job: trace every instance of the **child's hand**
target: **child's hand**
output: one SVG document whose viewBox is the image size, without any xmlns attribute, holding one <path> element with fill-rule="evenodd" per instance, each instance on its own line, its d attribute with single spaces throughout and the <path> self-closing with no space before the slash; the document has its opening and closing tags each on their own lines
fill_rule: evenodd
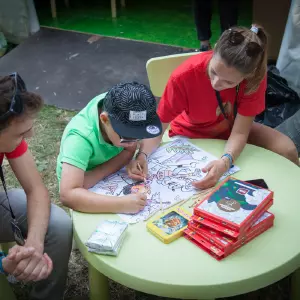
<svg viewBox="0 0 300 300">
<path fill-rule="evenodd" d="M 132 194 L 128 195 L 122 197 L 123 205 L 122 213 L 137 213 L 144 208 L 146 204 L 147 198 L 145 194 L 137 193 L 136 194 Z"/>
<path fill-rule="evenodd" d="M 131 161 L 126 168 L 128 175 L 131 179 L 136 180 L 141 180 L 141 181 L 147 178 L 148 172 L 148 164 L 146 158 L 143 156 L 145 155 L 139 155 L 136 159 Z"/>
</svg>

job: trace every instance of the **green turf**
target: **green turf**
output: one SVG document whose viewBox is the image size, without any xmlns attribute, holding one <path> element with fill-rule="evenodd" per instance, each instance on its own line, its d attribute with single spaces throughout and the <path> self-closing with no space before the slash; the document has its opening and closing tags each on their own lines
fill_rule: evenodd
<svg viewBox="0 0 300 300">
<path fill-rule="evenodd" d="M 64 8 L 64 0 L 56 0 L 58 16 L 57 20 L 52 19 L 49 1 L 36 1 L 38 14 L 41 25 L 55 27 L 63 29 L 96 34 L 128 38 L 132 39 L 193 48 L 199 47 L 199 43 L 197 39 L 193 16 L 191 0 L 126 0 L 126 8 L 123 9 L 118 5 L 118 15 L 117 19 L 113 21 L 111 17 L 110 0 L 70 0 L 71 9 Z M 239 24 L 246 26 L 250 26 L 252 17 L 251 0 L 244 0 L 240 2 Z M 216 4 L 211 25 L 213 35 L 212 38 L 212 44 L 216 41 L 220 33 L 219 24 L 219 18 Z M 117 0 L 117 4 L 121 1 Z"/>
</svg>

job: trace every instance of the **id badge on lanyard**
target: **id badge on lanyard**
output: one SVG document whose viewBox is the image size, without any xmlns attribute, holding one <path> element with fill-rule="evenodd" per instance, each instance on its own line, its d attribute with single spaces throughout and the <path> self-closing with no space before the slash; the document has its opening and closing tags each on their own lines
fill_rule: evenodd
<svg viewBox="0 0 300 300">
<path fill-rule="evenodd" d="M 234 105 L 234 110 L 233 114 L 234 114 L 233 122 L 230 122 L 230 121 L 225 111 L 225 109 L 222 103 L 222 100 L 219 91 L 215 91 L 216 96 L 218 104 L 223 115 L 225 119 L 229 121 L 231 125 L 232 128 L 235 118 L 237 114 L 237 106 L 239 90 L 240 86 L 239 85 L 236 87 L 236 91 Z"/>
<path fill-rule="evenodd" d="M 2 183 L 7 199 L 12 220 L 11 223 L 13 233 L 15 242 L 19 245 L 22 246 L 25 244 L 25 240 L 19 227 L 16 219 L 11 207 L 8 195 L 5 181 L 3 171 L 2 166 L 0 166 L 0 175 Z"/>
</svg>

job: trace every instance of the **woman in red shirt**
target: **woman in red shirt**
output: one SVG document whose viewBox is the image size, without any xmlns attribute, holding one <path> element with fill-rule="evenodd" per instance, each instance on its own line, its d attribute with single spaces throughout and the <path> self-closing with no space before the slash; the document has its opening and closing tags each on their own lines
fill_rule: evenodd
<svg viewBox="0 0 300 300">
<path fill-rule="evenodd" d="M 170 123 L 169 137 L 179 135 L 191 138 L 205 138 L 228 139 L 223 157 L 209 164 L 203 171 L 208 172 L 207 176 L 200 181 L 194 183 L 195 187 L 203 189 L 215 185 L 222 175 L 226 172 L 241 153 L 247 142 L 268 149 L 281 155 L 298 164 L 298 155 L 295 145 L 288 137 L 269 127 L 253 122 L 255 116 L 263 111 L 265 107 L 266 75 L 267 67 L 267 38 L 263 28 L 253 25 L 250 29 L 239 27 L 229 29 L 222 34 L 213 51 L 203 52 L 188 59 L 173 72 L 168 82 L 158 107 L 158 114 L 163 124 L 163 131 L 167 129 Z M 131 162 L 127 169 L 130 177 L 139 180 L 148 172 L 147 163 L 147 157 L 159 146 L 162 136 L 143 141 L 135 160 Z"/>
</svg>

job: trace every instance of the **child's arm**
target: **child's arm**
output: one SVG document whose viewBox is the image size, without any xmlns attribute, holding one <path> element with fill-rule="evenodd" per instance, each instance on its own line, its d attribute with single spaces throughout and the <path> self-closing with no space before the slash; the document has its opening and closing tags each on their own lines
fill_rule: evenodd
<svg viewBox="0 0 300 300">
<path fill-rule="evenodd" d="M 92 170 L 85 172 L 84 177 L 84 182 L 83 187 L 87 189 L 91 188 L 92 187 L 98 182 L 104 178 L 116 172 L 126 165 L 131 161 L 136 149 L 136 146 L 131 149 L 125 149 L 116 156 L 108 161 L 98 166 Z"/>
<path fill-rule="evenodd" d="M 132 194 L 120 197 L 114 196 L 100 195 L 89 191 L 85 188 L 83 186 L 85 179 L 85 172 L 82 170 L 72 165 L 63 162 L 62 166 L 62 170 L 60 188 L 60 198 L 63 205 L 78 211 L 93 213 L 136 213 L 142 209 L 146 204 L 146 195 L 142 194 Z"/>
</svg>

